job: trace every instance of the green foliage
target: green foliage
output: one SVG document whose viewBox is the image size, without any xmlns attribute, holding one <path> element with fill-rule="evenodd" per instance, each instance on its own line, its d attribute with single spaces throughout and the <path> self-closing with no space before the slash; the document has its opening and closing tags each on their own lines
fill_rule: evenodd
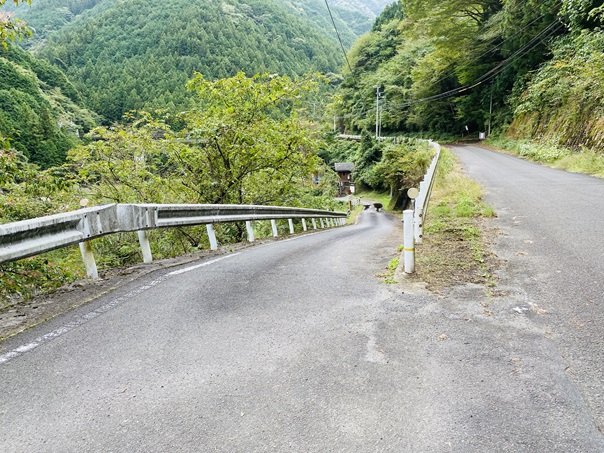
<svg viewBox="0 0 604 453">
<path fill-rule="evenodd" d="M 269 72 L 292 76 L 304 74 L 311 69 L 326 73 L 337 71 L 343 60 L 332 26 L 325 14 L 325 5 L 315 1 L 302 5 L 265 0 L 219 2 L 207 0 L 166 0 L 160 3 L 143 0 L 134 0 L 126 2 L 101 2 L 58 31 L 49 35 L 39 54 L 65 72 L 86 99 L 86 105 L 104 117 L 107 124 L 121 120 L 124 113 L 133 110 L 164 108 L 174 112 L 188 109 L 193 101 L 184 84 L 197 70 L 209 80 L 230 77 L 241 71 L 250 74 Z M 45 11 L 53 11 L 67 0 L 55 0 L 54 4 L 39 6 Z M 346 36 L 351 43 L 355 36 L 350 31 Z"/>
<path fill-rule="evenodd" d="M 0 134 L 11 139 L 12 146 L 32 162 L 44 168 L 61 165 L 65 160 L 67 151 L 80 141 L 78 137 L 89 130 L 96 122 L 95 115 L 77 106 L 73 101 L 78 99 L 78 94 L 66 78 L 64 74 L 46 62 L 35 58 L 28 53 L 15 46 L 11 46 L 6 49 L 0 48 Z"/>
<path fill-rule="evenodd" d="M 21 40 L 32 35 L 32 32 L 22 20 L 15 18 L 13 14 L 9 12 L 0 11 L 0 43 L 5 50 L 8 47 L 6 41 L 9 40 L 13 41 L 17 40 Z M 21 3 L 31 4 L 31 0 L 11 0 L 12 3 L 17 6 Z M 0 0 L 0 8 L 6 3 L 6 0 Z"/>
<path fill-rule="evenodd" d="M 249 78 L 241 72 L 234 77 L 211 82 L 199 74 L 187 84 L 196 95 L 195 107 L 176 118 L 159 118 L 147 113 L 140 114 L 128 125 L 94 130 L 94 142 L 70 152 L 69 165 L 78 173 L 83 187 L 89 187 L 90 196 L 96 203 L 115 202 L 242 204 L 264 204 L 315 207 L 330 205 L 329 197 L 333 195 L 335 176 L 316 155 L 321 143 L 297 114 L 298 103 L 317 88 L 320 79 L 309 77 L 294 81 L 288 78 L 265 74 Z M 167 241 L 196 248 L 206 245 L 204 229 L 172 230 Z M 245 228 L 239 225 L 234 228 L 224 226 L 222 239 L 229 241 L 240 239 Z M 313 183 L 312 173 L 326 173 L 320 185 Z M 167 122 L 179 123 L 179 131 L 172 130 Z"/>
<path fill-rule="evenodd" d="M 602 103 L 604 99 L 604 57 L 602 51 L 604 47 L 604 33 L 600 31 L 585 31 L 559 40 L 553 48 L 553 58 L 529 79 L 528 88 L 518 100 L 516 118 L 511 128 L 512 136 L 518 138 L 522 137 L 543 139 L 548 142 L 564 147 L 580 150 L 584 147 L 600 150 L 604 149 L 604 121 L 602 121 Z"/>
<path fill-rule="evenodd" d="M 490 120 L 494 129 L 503 129 L 512 121 L 517 95 L 523 92 L 529 74 L 550 58 L 548 46 L 553 38 L 568 33 L 557 20 L 561 6 L 559 0 L 445 0 L 405 0 L 391 5 L 377 20 L 371 33 L 357 41 L 348 55 L 354 66 L 354 74 L 348 75 L 333 106 L 346 131 L 353 132 L 371 129 L 375 123 L 376 85 L 385 96 L 380 100 L 382 128 L 385 134 L 413 133 L 421 131 L 458 134 L 468 126 L 470 132 L 485 131 Z M 490 116 L 491 100 L 494 114 Z"/>
<path fill-rule="evenodd" d="M 64 259 L 70 255 L 62 251 L 50 253 L 40 256 L 0 265 L 0 309 L 4 308 L 23 299 L 28 299 L 38 294 L 54 290 L 65 284 L 72 282 L 76 278 L 84 277 L 82 271 L 75 263 L 75 259 Z"/>
</svg>

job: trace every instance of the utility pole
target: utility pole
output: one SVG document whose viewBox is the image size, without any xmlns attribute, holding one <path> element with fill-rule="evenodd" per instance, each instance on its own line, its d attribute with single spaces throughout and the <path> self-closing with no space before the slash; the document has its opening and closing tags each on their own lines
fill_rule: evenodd
<svg viewBox="0 0 604 453">
<path fill-rule="evenodd" d="M 381 137 L 382 130 L 383 114 L 383 109 L 384 111 L 383 103 L 380 107 L 379 112 L 379 116 L 378 141 Z"/>
<path fill-rule="evenodd" d="M 376 90 L 376 140 L 379 140 L 379 101 L 381 93 L 380 92 L 380 86 L 373 86 Z"/>
</svg>

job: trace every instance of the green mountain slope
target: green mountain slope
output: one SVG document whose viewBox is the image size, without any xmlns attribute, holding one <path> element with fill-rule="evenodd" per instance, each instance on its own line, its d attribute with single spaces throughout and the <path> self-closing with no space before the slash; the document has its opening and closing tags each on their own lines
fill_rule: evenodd
<svg viewBox="0 0 604 453">
<path fill-rule="evenodd" d="M 339 71 L 343 58 L 333 31 L 328 35 L 328 17 L 319 14 L 318 3 L 306 3 L 303 9 L 295 2 L 264 0 L 218 2 L 210 0 L 166 0 L 162 2 L 139 0 L 118 1 L 106 0 L 95 3 L 91 7 L 63 26 L 59 32 L 47 36 L 47 42 L 39 51 L 39 55 L 61 68 L 83 94 L 88 106 L 110 121 L 120 120 L 124 112 L 134 109 L 151 108 L 180 109 L 188 103 L 185 82 L 197 71 L 210 79 L 232 76 L 240 70 L 250 74 L 262 72 L 296 75 L 312 70 L 324 72 Z M 309 16 L 318 16 L 321 20 L 310 21 Z M 52 4 L 60 4 L 61 0 L 53 0 Z"/>
<path fill-rule="evenodd" d="M 0 136 L 9 138 L 12 147 L 28 157 L 30 161 L 44 168 L 64 163 L 66 151 L 79 141 L 78 137 L 96 124 L 96 116 L 77 105 L 81 100 L 77 92 L 62 72 L 43 60 L 38 59 L 16 46 L 9 46 L 7 50 L 0 46 Z"/>
<path fill-rule="evenodd" d="M 331 0 L 331 4 L 335 6 L 336 8 L 345 9 L 358 12 L 368 17 L 374 18 L 380 15 L 386 6 L 399 0 Z"/>
</svg>

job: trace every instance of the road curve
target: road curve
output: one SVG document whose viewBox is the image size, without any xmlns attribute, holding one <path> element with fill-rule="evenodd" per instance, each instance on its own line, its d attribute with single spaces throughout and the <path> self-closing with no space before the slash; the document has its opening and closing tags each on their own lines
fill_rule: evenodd
<svg viewBox="0 0 604 453">
<path fill-rule="evenodd" d="M 554 324 L 548 334 L 541 320 L 555 315 L 524 307 L 533 296 L 515 289 L 516 280 L 509 283 L 510 290 L 495 301 L 478 286 L 459 287 L 444 299 L 413 292 L 408 285 L 382 285 L 376 275 L 383 272 L 403 239 L 399 220 L 371 210 L 364 212 L 359 224 L 264 245 L 155 273 L 1 344 L 0 364 L 0 451 L 5 452 L 355 452 L 535 452 L 604 451 L 604 442 L 583 389 L 565 368 Z M 510 265 L 531 255 L 513 256 Z"/>
</svg>

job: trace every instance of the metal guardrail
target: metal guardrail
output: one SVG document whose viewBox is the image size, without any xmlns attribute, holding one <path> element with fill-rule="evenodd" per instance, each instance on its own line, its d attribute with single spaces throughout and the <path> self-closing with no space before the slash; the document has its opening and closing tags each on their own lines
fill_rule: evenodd
<svg viewBox="0 0 604 453">
<path fill-rule="evenodd" d="M 426 216 L 428 205 L 435 179 L 437 166 L 440 158 L 441 146 L 437 143 L 429 141 L 429 145 L 436 151 L 435 155 L 423 179 L 420 183 L 419 193 L 415 200 L 415 205 L 413 210 L 408 210 L 404 211 L 404 240 L 403 253 L 404 269 L 405 273 L 411 273 L 415 272 L 415 244 L 422 243 L 423 235 L 423 228 Z"/>
<path fill-rule="evenodd" d="M 126 204 L 111 204 L 12 223 L 0 225 L 0 264 L 17 260 L 79 243 L 88 274 L 91 278 L 99 278 L 91 248 L 87 241 L 110 234 L 137 231 L 145 262 L 152 262 L 152 257 L 146 230 L 161 228 L 200 225 L 206 225 L 212 250 L 218 248 L 213 225 L 219 223 L 246 222 L 249 242 L 255 240 L 251 221 L 270 220 L 272 224 L 273 236 L 278 236 L 275 220 L 285 219 L 289 221 L 290 233 L 294 232 L 292 219 L 302 219 L 303 230 L 307 230 L 305 218 L 312 219 L 313 229 L 317 228 L 316 219 L 320 220 L 320 227 L 342 225 L 346 214 L 328 211 L 301 208 L 246 205 L 196 205 Z"/>
<path fill-rule="evenodd" d="M 435 179 L 436 170 L 440 157 L 441 147 L 438 143 L 429 141 L 430 146 L 436 151 L 435 155 L 423 179 L 420 183 L 419 194 L 415 201 L 414 214 L 414 234 L 416 243 L 422 243 L 423 235 L 423 228 L 430 198 Z"/>
</svg>

